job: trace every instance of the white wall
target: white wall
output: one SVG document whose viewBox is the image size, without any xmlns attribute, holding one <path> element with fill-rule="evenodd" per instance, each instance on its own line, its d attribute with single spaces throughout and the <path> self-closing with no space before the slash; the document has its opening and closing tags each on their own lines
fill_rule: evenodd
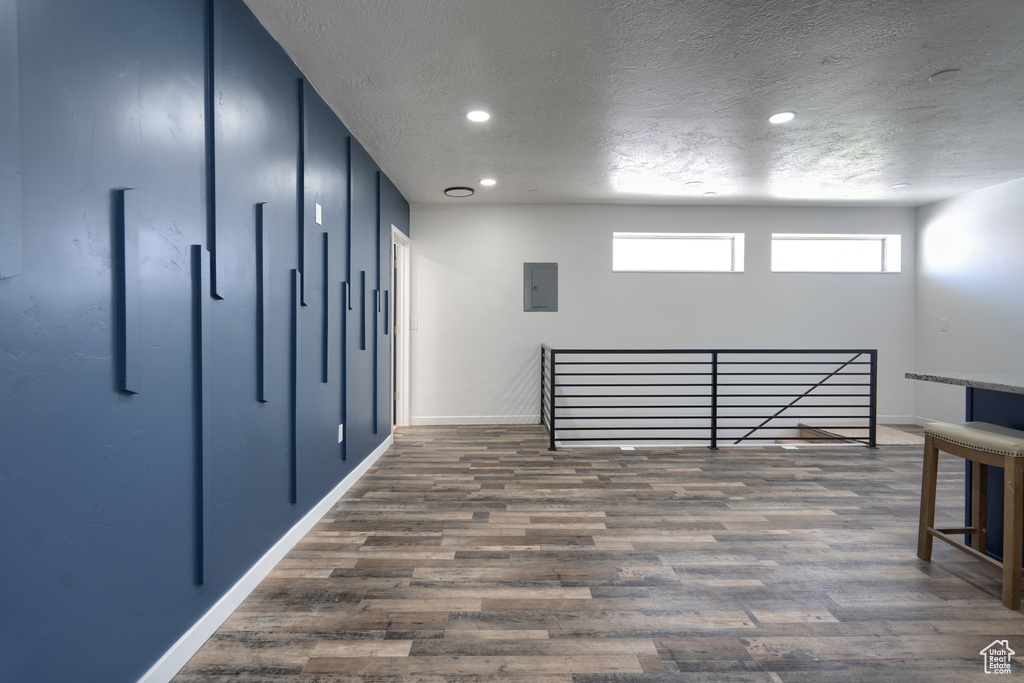
<svg viewBox="0 0 1024 683">
<path fill-rule="evenodd" d="M 1018 180 L 919 208 L 916 369 L 925 372 L 1024 372 L 1024 180 Z M 964 416 L 964 388 L 916 382 L 916 414 L 927 420 L 962 420 Z M 948 332 L 940 332 L 941 318 L 948 319 Z"/>
<path fill-rule="evenodd" d="M 539 346 L 543 341 L 555 347 L 644 348 L 879 348 L 879 413 L 881 422 L 909 421 L 913 413 L 914 384 L 902 376 L 914 367 L 915 210 L 886 208 L 707 207 L 594 205 L 461 205 L 413 205 L 412 210 L 412 315 L 419 327 L 411 332 L 411 424 L 537 422 L 539 411 Z M 612 273 L 611 265 L 612 232 L 617 231 L 651 231 L 746 232 L 745 273 Z M 770 274 L 770 234 L 774 231 L 901 233 L 903 241 L 903 266 L 900 274 Z M 523 313 L 523 262 L 559 263 L 559 312 Z"/>
</svg>

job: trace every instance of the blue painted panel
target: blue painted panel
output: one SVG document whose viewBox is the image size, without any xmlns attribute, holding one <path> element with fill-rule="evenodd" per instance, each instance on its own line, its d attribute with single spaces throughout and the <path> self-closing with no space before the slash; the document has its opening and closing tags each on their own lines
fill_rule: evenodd
<svg viewBox="0 0 1024 683">
<path fill-rule="evenodd" d="M 255 248 L 256 260 L 256 328 L 257 374 L 257 400 L 267 403 L 269 394 L 267 390 L 266 379 L 268 370 L 266 350 L 266 334 L 267 330 L 266 305 L 269 295 L 268 289 L 271 255 L 268 248 L 264 223 L 264 202 L 258 202 L 256 206 Z"/>
<path fill-rule="evenodd" d="M 0 568 L 0 680 L 136 680 L 296 521 L 377 445 L 366 410 L 374 379 L 364 351 L 352 379 L 343 359 L 355 336 L 345 334 L 345 324 L 358 322 L 339 297 L 351 266 L 376 280 L 376 165 L 357 148 L 358 179 L 349 177 L 348 132 L 310 89 L 303 94 L 305 119 L 299 117 L 300 73 L 239 0 L 107 0 L 99 4 L 76 0 L 0 1 L 0 22 L 18 12 L 17 52 L 2 35 L 0 57 L 18 56 L 22 196 L 32 215 L 24 215 L 22 274 L 0 281 L 0 521 L 0 546 L 7 550 Z M 130 229 L 137 246 L 137 316 L 133 316 L 132 395 L 118 391 L 117 238 L 119 225 Z M 297 269 L 300 220 L 315 220 L 307 201 L 321 203 L 326 242 L 310 239 L 306 256 L 307 304 L 296 316 L 296 370 L 290 368 L 292 271 Z M 348 463 L 338 457 L 337 428 L 347 403 L 357 408 L 347 430 Z M 213 297 L 209 238 L 216 237 L 218 298 Z M 0 107 L 9 106 L 10 79 L 0 74 Z M 327 313 L 328 382 L 323 383 L 324 309 Z M 129 187 L 120 224 L 115 190 Z M 293 419 L 288 400 L 293 375 L 297 397 Z M 360 253 L 350 261 L 348 226 Z M 298 457 L 291 475 L 291 428 Z M 213 98 L 203 98 L 208 78 Z"/>
<path fill-rule="evenodd" d="M 374 309 L 373 292 L 378 275 L 378 229 L 377 166 L 356 139 L 352 139 L 350 145 L 350 166 L 351 208 L 350 228 L 351 249 L 349 254 L 352 283 L 353 310 L 349 312 L 347 325 L 351 331 L 348 348 L 348 376 L 346 437 L 350 459 L 355 455 L 360 458 L 372 451 L 383 439 L 384 435 L 376 434 L 374 391 L 376 384 L 374 369 L 373 339 Z"/>
<path fill-rule="evenodd" d="M 193 583 L 190 245 L 203 242 L 203 3 L 199 0 L 144 2 L 112 0 L 103 3 L 34 0 L 17 3 L 21 106 L 22 191 L 26 205 L 22 275 L 0 282 L 0 450 L 0 544 L 5 550 L 0 570 L 0 681 L 135 680 L 211 605 L 215 595 L 200 595 Z M 138 239 L 139 362 L 142 372 L 138 395 L 117 393 L 114 298 L 114 188 L 131 187 L 132 224 Z"/>
<path fill-rule="evenodd" d="M 206 406 L 204 444 L 209 495 L 206 505 L 210 531 L 206 551 L 206 581 L 210 588 L 231 586 L 266 550 L 268 542 L 281 536 L 302 512 L 293 505 L 292 460 L 294 453 L 292 403 L 291 271 L 297 267 L 297 165 L 300 151 L 298 86 L 300 73 L 241 1 L 214 2 L 213 45 L 214 144 L 216 152 L 216 186 L 217 292 L 223 299 L 209 302 L 208 344 L 203 361 L 217 373 L 207 373 L 204 384 Z M 261 202 L 265 248 L 272 256 L 265 280 L 264 390 L 282 400 L 258 402 L 257 311 L 254 219 Z"/>
<path fill-rule="evenodd" d="M 345 277 L 348 235 L 348 131 L 314 89 L 305 80 L 303 141 L 305 168 L 303 175 L 303 218 L 306 226 L 305 293 L 307 307 L 300 311 L 300 333 L 308 349 L 300 364 L 299 426 L 300 466 L 298 484 L 299 500 L 319 500 L 352 468 L 341 459 L 346 443 L 337 443 L 338 425 L 343 423 L 344 360 L 342 338 L 342 316 L 339 310 L 341 282 Z M 321 220 L 317 224 L 317 205 Z"/>
<path fill-rule="evenodd" d="M 0 0 L 0 280 L 20 274 L 22 267 L 23 229 L 21 213 L 21 143 L 17 5 L 16 0 Z"/>
<path fill-rule="evenodd" d="M 118 189 L 113 192 L 115 219 L 114 252 L 117 353 L 117 381 L 119 390 L 132 394 L 137 393 L 142 381 L 141 352 L 138 330 L 139 316 L 139 251 L 137 227 L 134 212 L 127 209 L 129 189 Z"/>
<path fill-rule="evenodd" d="M 289 317 L 290 347 L 289 373 L 290 377 L 289 398 L 289 501 L 294 505 L 298 500 L 298 464 L 299 454 L 298 433 L 300 366 L 299 359 L 301 354 L 299 332 L 299 318 L 301 306 L 302 274 L 294 268 L 291 272 L 291 296 Z"/>
<path fill-rule="evenodd" d="M 193 507 L 193 581 L 197 586 L 205 584 L 205 561 L 206 527 L 205 500 L 207 496 L 206 479 L 204 475 L 204 449 L 203 445 L 204 425 L 204 371 L 203 354 L 205 342 L 207 295 L 209 284 L 209 262 L 201 245 L 190 245 L 191 302 L 192 422 L 193 459 L 192 493 Z"/>
</svg>

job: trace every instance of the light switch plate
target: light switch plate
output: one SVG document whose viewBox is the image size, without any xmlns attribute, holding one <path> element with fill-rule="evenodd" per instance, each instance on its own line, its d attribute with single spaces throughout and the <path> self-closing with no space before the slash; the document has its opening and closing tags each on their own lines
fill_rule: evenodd
<svg viewBox="0 0 1024 683">
<path fill-rule="evenodd" d="M 343 441 L 343 425 L 340 424 L 338 427 L 338 443 L 344 442 Z"/>
<path fill-rule="evenodd" d="M 315 203 L 315 221 L 317 225 L 322 225 L 322 208 L 319 203 Z"/>
</svg>

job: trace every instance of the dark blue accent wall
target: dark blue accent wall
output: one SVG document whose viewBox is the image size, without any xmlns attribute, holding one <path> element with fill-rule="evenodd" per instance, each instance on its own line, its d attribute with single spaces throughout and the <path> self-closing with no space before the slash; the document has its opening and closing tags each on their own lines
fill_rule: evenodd
<svg viewBox="0 0 1024 683">
<path fill-rule="evenodd" d="M 407 203 L 240 0 L 105 0 L 0 0 L 0 200 L 0 548 L 0 681 L 132 681 L 138 678 L 290 528 L 384 440 L 391 430 L 380 397 L 390 395 L 389 343 L 373 292 L 391 287 L 382 255 L 384 221 L 408 231 Z M 353 279 L 351 312 L 342 302 L 343 283 L 362 272 L 367 286 Z M 347 439 L 337 444 L 341 422 Z"/>
<path fill-rule="evenodd" d="M 352 138 L 350 144 L 350 266 L 353 306 L 347 318 L 349 332 L 347 350 L 350 362 L 347 373 L 347 385 L 348 389 L 346 435 L 349 453 L 371 451 L 384 440 L 385 435 L 378 432 L 375 420 L 376 392 L 374 361 L 374 292 L 378 275 L 378 216 L 377 165 L 356 139 Z"/>
</svg>

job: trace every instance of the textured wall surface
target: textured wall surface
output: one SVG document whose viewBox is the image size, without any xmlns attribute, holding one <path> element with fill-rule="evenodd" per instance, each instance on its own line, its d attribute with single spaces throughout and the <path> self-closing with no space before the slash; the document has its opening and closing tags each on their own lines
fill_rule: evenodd
<svg viewBox="0 0 1024 683">
<path fill-rule="evenodd" d="M 1024 234 L 1021 230 L 1021 217 L 1024 213 L 1024 181 L 1015 181 L 923 207 L 918 210 L 919 240 L 918 245 L 916 370 L 923 372 L 1024 372 L 1024 357 L 1020 350 L 1020 341 L 1024 336 L 1024 302 L 1019 294 L 1024 290 L 1024 273 L 1019 266 L 1024 251 Z M 964 413 L 964 388 L 925 382 L 914 382 L 919 416 L 933 420 L 962 420 Z M 947 330 L 940 330 L 944 319 Z"/>
<path fill-rule="evenodd" d="M 390 414 L 374 417 L 367 407 L 389 390 L 391 364 L 347 352 L 354 330 L 365 326 L 369 348 L 389 348 L 371 307 L 342 308 L 343 284 L 352 272 L 366 272 L 373 288 L 387 287 L 378 252 L 382 211 L 408 233 L 408 206 L 396 191 L 379 197 L 377 167 L 365 153 L 349 172 L 349 132 L 241 2 L 111 0 L 100 5 L 66 0 L 4 1 L 0 15 L 5 59 L 0 85 L 5 123 L 12 102 L 20 104 L 20 188 L 11 183 L 5 151 L 3 198 L 20 196 L 23 265 L 0 283 L 0 573 L 0 681 L 127 681 L 137 679 L 290 528 L 389 435 Z M 8 263 L 12 241 L 0 241 L 0 264 Z M 338 444 L 338 424 L 345 424 L 346 442 Z"/>
<path fill-rule="evenodd" d="M 902 419 L 913 415 L 913 387 L 902 375 L 914 364 L 914 211 L 900 208 L 853 209 L 790 207 L 490 206 L 459 208 L 413 205 L 412 315 L 419 323 L 412 335 L 412 423 L 537 422 L 538 418 L 539 344 L 560 348 L 873 348 L 879 349 L 879 414 Z M 739 273 L 657 273 L 611 272 L 613 231 L 746 232 L 745 272 Z M 770 273 L 770 237 L 772 232 L 826 232 L 897 233 L 903 236 L 903 264 L 901 273 Z M 557 313 L 523 313 L 522 279 L 524 262 L 558 262 L 559 309 Z"/>
</svg>

